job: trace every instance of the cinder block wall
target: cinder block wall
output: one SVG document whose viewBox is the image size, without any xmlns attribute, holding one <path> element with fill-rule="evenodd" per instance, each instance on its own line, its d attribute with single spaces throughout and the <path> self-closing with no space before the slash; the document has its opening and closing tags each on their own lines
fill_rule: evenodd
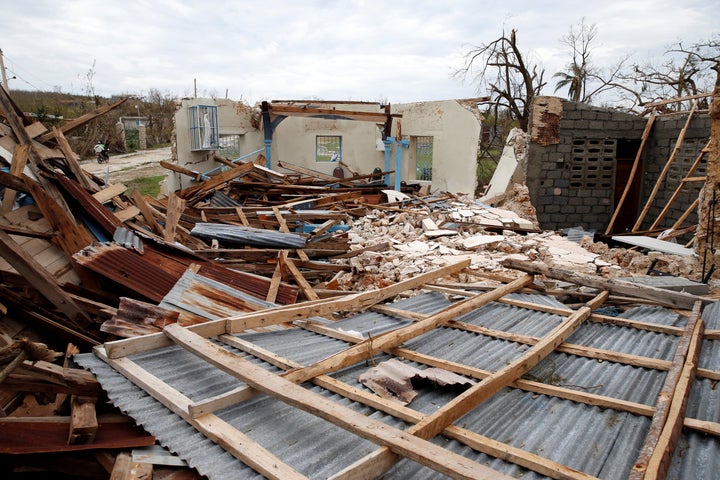
<svg viewBox="0 0 720 480">
<path fill-rule="evenodd" d="M 534 101 L 531 119 L 531 141 L 528 154 L 526 181 L 542 229 L 559 230 L 578 226 L 601 233 L 605 231 L 614 211 L 616 159 L 618 145 L 630 141 L 640 142 L 647 121 L 644 117 L 568 101 L 553 97 L 539 97 Z M 640 205 L 635 219 L 640 213 L 660 173 L 669 159 L 679 133 L 687 118 L 685 115 L 657 119 L 643 153 L 643 170 L 640 175 Z M 660 190 L 643 226 L 649 226 L 666 204 L 709 137 L 710 124 L 708 115 L 698 115 L 689 128 L 682 148 L 671 168 L 671 181 Z M 678 198 L 662 225 L 672 225 L 697 196 L 697 188 Z M 698 170 L 697 175 L 704 175 L 704 170 Z"/>
</svg>

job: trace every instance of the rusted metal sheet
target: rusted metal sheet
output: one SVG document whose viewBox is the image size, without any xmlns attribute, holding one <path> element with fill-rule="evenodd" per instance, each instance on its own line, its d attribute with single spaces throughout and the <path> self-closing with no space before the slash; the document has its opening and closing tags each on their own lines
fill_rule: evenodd
<svg viewBox="0 0 720 480">
<path fill-rule="evenodd" d="M 171 290 L 178 277 L 157 265 L 148 261 L 147 258 L 133 250 L 130 250 L 112 243 L 90 245 L 76 254 L 72 257 L 77 263 L 139 294 L 143 297 L 158 303 Z"/>
<path fill-rule="evenodd" d="M 120 337 L 131 337 L 159 332 L 167 325 L 178 322 L 179 312 L 129 298 L 125 297 L 121 297 L 117 313 L 109 320 L 103 323 L 100 330 Z"/>
</svg>

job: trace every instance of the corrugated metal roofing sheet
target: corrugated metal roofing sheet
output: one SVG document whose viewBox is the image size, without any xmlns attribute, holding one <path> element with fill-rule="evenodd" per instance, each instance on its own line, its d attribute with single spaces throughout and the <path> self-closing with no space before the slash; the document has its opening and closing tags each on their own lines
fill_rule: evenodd
<svg viewBox="0 0 720 480">
<path fill-rule="evenodd" d="M 604 479 L 626 478 L 645 439 L 651 418 L 507 387 L 457 421 L 456 425 Z M 222 417 L 310 478 L 325 478 L 377 448 L 369 442 L 272 398 L 261 396 L 217 413 Z M 554 352 L 524 376 L 582 392 L 609 396 L 653 406 L 666 372 Z M 118 401 L 153 434 L 210 478 L 255 478 L 255 473 L 238 463 L 237 470 L 215 470 L 216 449 L 182 425 L 152 417 L 157 407 L 147 410 L 137 407 L 151 401 L 93 356 L 83 355 L 77 361 L 96 372 L 114 402 Z M 405 343 L 402 347 L 489 371 L 501 369 L 529 346 L 451 328 L 441 327 Z M 234 389 L 241 382 L 176 347 L 134 355 L 132 359 L 194 400 Z M 678 336 L 586 321 L 567 342 L 671 361 Z M 288 329 L 284 331 L 243 334 L 242 338 L 306 366 L 347 348 L 345 342 L 300 329 Z M 526 335 L 542 336 L 560 322 L 560 316 L 493 302 L 461 317 L 464 322 Z M 684 429 L 668 478 L 715 479 L 720 468 L 720 439 Z M 333 328 L 375 335 L 410 323 L 384 314 L 368 311 L 326 324 Z M 696 379 L 688 407 L 688 417 L 718 422 L 720 401 L 714 380 Z M 481 454 L 454 441 L 437 436 L 433 441 L 503 473 L 522 478 L 545 478 L 513 464 Z M 687 319 L 667 309 L 640 307 L 623 312 L 622 317 L 665 325 L 683 326 Z M 394 303 L 394 307 L 424 313 L 440 310 L 450 303 L 445 296 L 434 291 Z M 453 398 L 455 394 L 425 388 L 409 406 L 428 415 Z M 404 459 L 383 477 L 390 479 L 440 478 L 439 473 Z M 395 426 L 404 426 L 403 421 L 310 385 L 310 389 Z M 699 366 L 720 371 L 720 349 L 715 340 L 705 340 Z M 362 389 L 357 377 L 373 362 L 363 362 L 332 374 L 337 379 Z M 708 328 L 719 328 L 720 314 L 717 303 L 709 305 L 702 314 Z M 562 307 L 555 299 L 538 295 L 512 296 L 544 305 Z M 253 362 L 273 371 L 277 369 L 254 358 Z M 374 356 L 375 363 L 389 358 L 387 353 Z M 131 400 L 122 398 L 127 391 L 133 391 Z M 187 436 L 198 448 L 187 447 Z M 409 362 L 420 369 L 425 366 Z"/>
</svg>

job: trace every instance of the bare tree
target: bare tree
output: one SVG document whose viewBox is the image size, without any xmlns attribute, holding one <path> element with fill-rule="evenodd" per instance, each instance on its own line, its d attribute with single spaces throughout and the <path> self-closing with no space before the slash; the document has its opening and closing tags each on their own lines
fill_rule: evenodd
<svg viewBox="0 0 720 480">
<path fill-rule="evenodd" d="M 659 65 L 654 65 L 650 63 L 643 65 L 634 64 L 629 72 L 620 75 L 620 82 L 628 92 L 633 92 L 638 101 L 639 105 L 668 98 L 678 98 L 705 93 L 709 93 L 712 89 L 715 76 L 712 70 L 720 58 L 720 35 L 713 39 L 687 47 L 680 43 L 665 52 L 665 60 Z M 679 110 L 687 107 L 679 101 L 678 103 L 668 104 L 665 108 L 669 110 L 674 109 Z M 706 99 L 700 99 L 700 106 L 706 108 L 708 104 Z"/>
<path fill-rule="evenodd" d="M 529 108 L 534 97 L 540 94 L 546 84 L 543 80 L 544 70 L 538 71 L 538 66 L 527 63 L 517 44 L 516 30 L 512 29 L 509 37 L 504 34 L 499 38 L 489 43 L 473 47 L 465 56 L 464 66 L 455 72 L 456 77 L 465 78 L 477 68 L 478 72 L 473 78 L 479 85 L 478 90 L 486 90 L 492 99 L 491 113 L 498 119 L 506 109 L 512 119 L 517 121 L 520 128 L 527 131 L 529 119 Z"/>
<path fill-rule="evenodd" d="M 560 41 L 572 49 L 572 61 L 568 65 L 566 71 L 554 73 L 553 77 L 560 79 L 556 85 L 555 92 L 564 88 L 568 89 L 569 99 L 576 102 L 582 102 L 589 103 L 589 99 L 586 94 L 587 90 L 587 83 L 594 73 L 590 60 L 591 52 L 591 45 L 597 34 L 597 28 L 595 24 L 589 25 L 585 23 L 585 18 L 583 17 L 577 26 L 571 26 L 568 35 L 561 37 Z"/>
</svg>

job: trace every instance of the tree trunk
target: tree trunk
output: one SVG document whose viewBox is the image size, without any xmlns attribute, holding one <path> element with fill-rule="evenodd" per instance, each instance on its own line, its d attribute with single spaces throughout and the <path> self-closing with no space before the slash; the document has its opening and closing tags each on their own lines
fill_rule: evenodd
<svg viewBox="0 0 720 480">
<path fill-rule="evenodd" d="M 696 252 L 703 263 L 703 273 L 706 277 L 714 265 L 716 276 L 720 271 L 720 223 L 716 220 L 720 215 L 720 82 L 720 70 L 718 70 L 718 77 L 716 81 L 710 106 L 711 128 L 711 134 L 707 156 L 707 174 L 704 186 L 700 193 L 700 198 L 698 210 L 698 226 L 696 235 L 697 241 L 695 246 Z"/>
</svg>

